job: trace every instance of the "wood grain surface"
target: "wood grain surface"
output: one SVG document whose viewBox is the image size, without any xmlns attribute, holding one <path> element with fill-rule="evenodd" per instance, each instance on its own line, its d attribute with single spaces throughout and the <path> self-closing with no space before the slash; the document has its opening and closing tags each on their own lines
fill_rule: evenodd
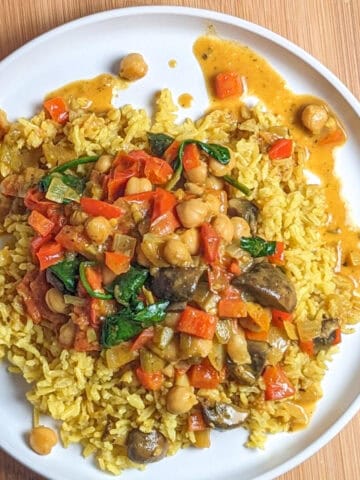
<svg viewBox="0 0 360 480">
<path fill-rule="evenodd" d="M 0 0 L 0 60 L 20 46 L 38 35 L 66 22 L 92 13 L 115 8 L 144 5 L 180 5 L 201 8 L 206 8 L 234 15 L 264 26 L 296 43 L 317 58 L 343 81 L 356 97 L 360 99 L 360 65 L 359 56 L 360 34 L 360 0 L 172 0 L 142 1 L 132 0 Z M 315 455 L 296 468 L 277 479 L 281 480 L 360 480 L 360 414 L 358 414 L 332 441 Z M 0 480 L 43 480 L 35 474 L 0 450 Z"/>
</svg>

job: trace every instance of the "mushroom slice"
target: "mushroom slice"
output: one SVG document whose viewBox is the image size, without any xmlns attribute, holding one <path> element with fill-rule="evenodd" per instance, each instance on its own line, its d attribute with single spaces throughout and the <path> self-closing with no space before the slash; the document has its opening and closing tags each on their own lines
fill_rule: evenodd
<svg viewBox="0 0 360 480">
<path fill-rule="evenodd" d="M 216 403 L 212 406 L 208 406 L 207 404 L 202 404 L 202 409 L 205 421 L 210 428 L 225 429 L 230 429 L 235 428 L 243 424 L 248 416 L 248 412 L 241 410 L 234 406 L 230 404 L 222 403 Z"/>
<path fill-rule="evenodd" d="M 127 442 L 127 454 L 129 459 L 136 463 L 143 464 L 157 462 L 166 456 L 168 449 L 168 442 L 164 435 L 158 431 L 154 430 L 148 433 L 144 433 L 138 429 L 132 429 L 128 435 Z"/>
</svg>

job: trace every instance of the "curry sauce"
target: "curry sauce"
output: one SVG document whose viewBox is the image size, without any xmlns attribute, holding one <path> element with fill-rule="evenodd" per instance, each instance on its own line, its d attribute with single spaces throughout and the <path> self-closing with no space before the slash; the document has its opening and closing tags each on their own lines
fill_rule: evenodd
<svg viewBox="0 0 360 480">
<path fill-rule="evenodd" d="M 220 100 L 215 96 L 214 79 L 217 73 L 231 71 L 239 73 L 242 77 L 245 84 L 245 90 L 244 95 L 257 97 L 273 113 L 282 117 L 285 125 L 290 128 L 292 138 L 308 150 L 309 156 L 306 167 L 318 177 L 325 191 L 329 212 L 329 221 L 323 233 L 325 242 L 336 244 L 342 273 L 350 275 L 354 279 L 356 287 L 360 279 L 360 268 L 347 265 L 347 259 L 350 253 L 358 251 L 359 241 L 359 233 L 347 223 L 347 214 L 345 205 L 340 193 L 340 180 L 334 173 L 335 158 L 334 154 L 336 148 L 345 142 L 346 138 L 342 128 L 340 138 L 335 142 L 321 144 L 317 136 L 311 135 L 302 125 L 300 119 L 300 113 L 307 104 L 318 104 L 325 105 L 323 101 L 313 96 L 296 94 L 288 88 L 285 81 L 271 66 L 266 60 L 248 47 L 234 42 L 221 39 L 213 35 L 207 35 L 199 38 L 194 44 L 193 51 L 201 67 L 205 79 L 210 101 L 210 110 L 229 108 L 237 116 L 243 102 L 243 96 L 238 98 L 230 97 Z"/>
</svg>

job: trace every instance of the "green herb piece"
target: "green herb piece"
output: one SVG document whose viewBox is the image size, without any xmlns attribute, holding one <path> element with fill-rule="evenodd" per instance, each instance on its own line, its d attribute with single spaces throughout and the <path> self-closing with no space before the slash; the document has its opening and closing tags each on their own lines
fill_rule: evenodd
<svg viewBox="0 0 360 480">
<path fill-rule="evenodd" d="M 79 276 L 79 266 L 80 262 L 78 258 L 76 257 L 72 259 L 67 259 L 52 266 L 48 268 L 55 276 L 58 280 L 62 282 L 67 292 L 71 293 L 75 293 Z"/>
<path fill-rule="evenodd" d="M 251 190 L 245 185 L 239 182 L 234 178 L 228 175 L 225 175 L 222 177 L 224 181 L 225 181 L 231 185 L 235 188 L 239 190 L 247 196 L 251 194 Z"/>
<path fill-rule="evenodd" d="M 160 322 L 164 320 L 166 313 L 165 311 L 170 302 L 164 301 L 142 308 L 138 313 L 133 311 L 129 308 L 125 308 L 115 315 L 113 315 L 106 317 L 102 325 L 101 338 L 101 345 L 105 347 L 111 347 L 119 343 L 129 340 L 141 332 L 143 329 Z"/>
<path fill-rule="evenodd" d="M 118 303 L 126 307 L 133 304 L 136 300 L 137 295 L 144 284 L 149 274 L 148 270 L 139 267 L 135 267 L 131 266 L 129 271 L 115 278 L 115 280 L 109 285 L 105 287 L 106 291 L 113 294 Z"/>
<path fill-rule="evenodd" d="M 169 146 L 173 143 L 174 139 L 170 136 L 162 133 L 154 133 L 148 132 L 147 135 L 150 148 L 152 154 L 158 157 L 162 157 L 165 152 Z"/>
<path fill-rule="evenodd" d="M 60 165 L 50 170 L 50 174 L 58 172 L 58 173 L 62 173 L 69 169 L 73 169 L 79 165 L 96 162 L 99 158 L 99 156 L 83 156 Z"/>
<path fill-rule="evenodd" d="M 274 255 L 276 248 L 276 241 L 267 241 L 260 237 L 243 237 L 240 241 L 241 248 L 251 254 L 251 256 L 256 258 L 265 256 Z"/>
<path fill-rule="evenodd" d="M 113 297 L 114 296 L 109 293 L 105 293 L 93 290 L 88 281 L 86 277 L 86 268 L 95 266 L 97 262 L 86 261 L 80 263 L 79 271 L 82 284 L 86 291 L 91 297 L 105 300 L 109 300 L 113 298 Z"/>
<path fill-rule="evenodd" d="M 167 184 L 166 187 L 167 190 L 172 190 L 176 185 L 180 179 L 183 169 L 183 161 L 184 149 L 186 145 L 191 144 L 195 144 L 202 150 L 220 163 L 224 165 L 228 164 L 230 160 L 230 153 L 229 149 L 218 144 L 206 143 L 197 140 L 189 139 L 181 142 L 177 156 L 174 165 L 174 173 L 172 177 Z"/>
</svg>

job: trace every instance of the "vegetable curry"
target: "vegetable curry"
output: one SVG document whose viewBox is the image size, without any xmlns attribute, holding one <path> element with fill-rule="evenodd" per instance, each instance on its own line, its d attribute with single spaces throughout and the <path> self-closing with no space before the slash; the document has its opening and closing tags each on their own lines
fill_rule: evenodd
<svg viewBox="0 0 360 480">
<path fill-rule="evenodd" d="M 250 386 L 261 380 L 264 387 L 263 402 L 291 398 L 296 390 L 278 362 L 269 361 L 276 337 L 285 347 L 294 341 L 310 356 L 341 342 L 340 322 L 335 318 L 323 318 L 319 334 L 311 338 L 289 339 L 288 332 L 292 330 L 297 301 L 294 285 L 286 273 L 286 244 L 273 238 L 263 238 L 257 233 L 262 211 L 251 196 L 252 189 L 238 181 L 230 150 L 222 145 L 188 138 L 179 140 L 166 134 L 149 132 L 144 150 L 120 151 L 114 156 L 107 155 L 80 157 L 39 172 L 24 193 L 23 203 L 29 212 L 28 222 L 34 233 L 31 248 L 35 268 L 19 282 L 17 289 L 32 320 L 54 330 L 62 347 L 104 356 L 110 369 L 133 370 L 137 382 L 147 390 L 161 390 L 167 377 L 174 378 L 174 386 L 167 392 L 166 407 L 170 413 L 188 415 L 188 430 L 194 432 L 199 446 L 208 446 L 210 428 L 232 428 L 245 423 L 248 413 L 231 404 L 203 402 L 197 395 L 198 389 L 215 389 L 222 383 L 231 381 Z M 264 60 L 248 48 L 210 36 L 198 38 L 193 50 L 204 73 L 213 109 L 230 109 L 236 122 L 246 117 L 245 94 L 254 94 L 285 121 L 283 127 L 261 132 L 262 153 L 272 162 L 292 158 L 298 141 L 312 152 L 308 167 L 318 174 L 326 186 L 332 218 L 325 234 L 344 244 L 343 254 L 360 279 L 356 257 L 357 237 L 345 224 L 345 210 L 339 195 L 339 181 L 332 175 L 333 149 L 345 141 L 345 134 L 337 119 L 324 103 L 312 97 L 296 95 L 284 87 L 284 82 Z M 68 117 L 67 103 L 70 97 L 85 96 L 90 99 L 89 109 L 97 112 L 109 109 L 114 81 L 107 75 L 90 81 L 77 82 L 50 94 L 43 106 L 54 122 L 66 124 Z M 145 433 L 133 429 L 128 440 L 128 457 L 138 463 L 156 461 L 166 454 L 166 441 L 160 432 Z M 5 179 L 1 185 L 1 193 L 9 197 L 20 196 L 15 175 Z M 159 445 L 158 453 L 145 451 L 150 439 Z M 301 426 L 305 426 L 309 418 L 304 414 Z M 298 401 L 298 409 L 307 405 Z"/>
</svg>

